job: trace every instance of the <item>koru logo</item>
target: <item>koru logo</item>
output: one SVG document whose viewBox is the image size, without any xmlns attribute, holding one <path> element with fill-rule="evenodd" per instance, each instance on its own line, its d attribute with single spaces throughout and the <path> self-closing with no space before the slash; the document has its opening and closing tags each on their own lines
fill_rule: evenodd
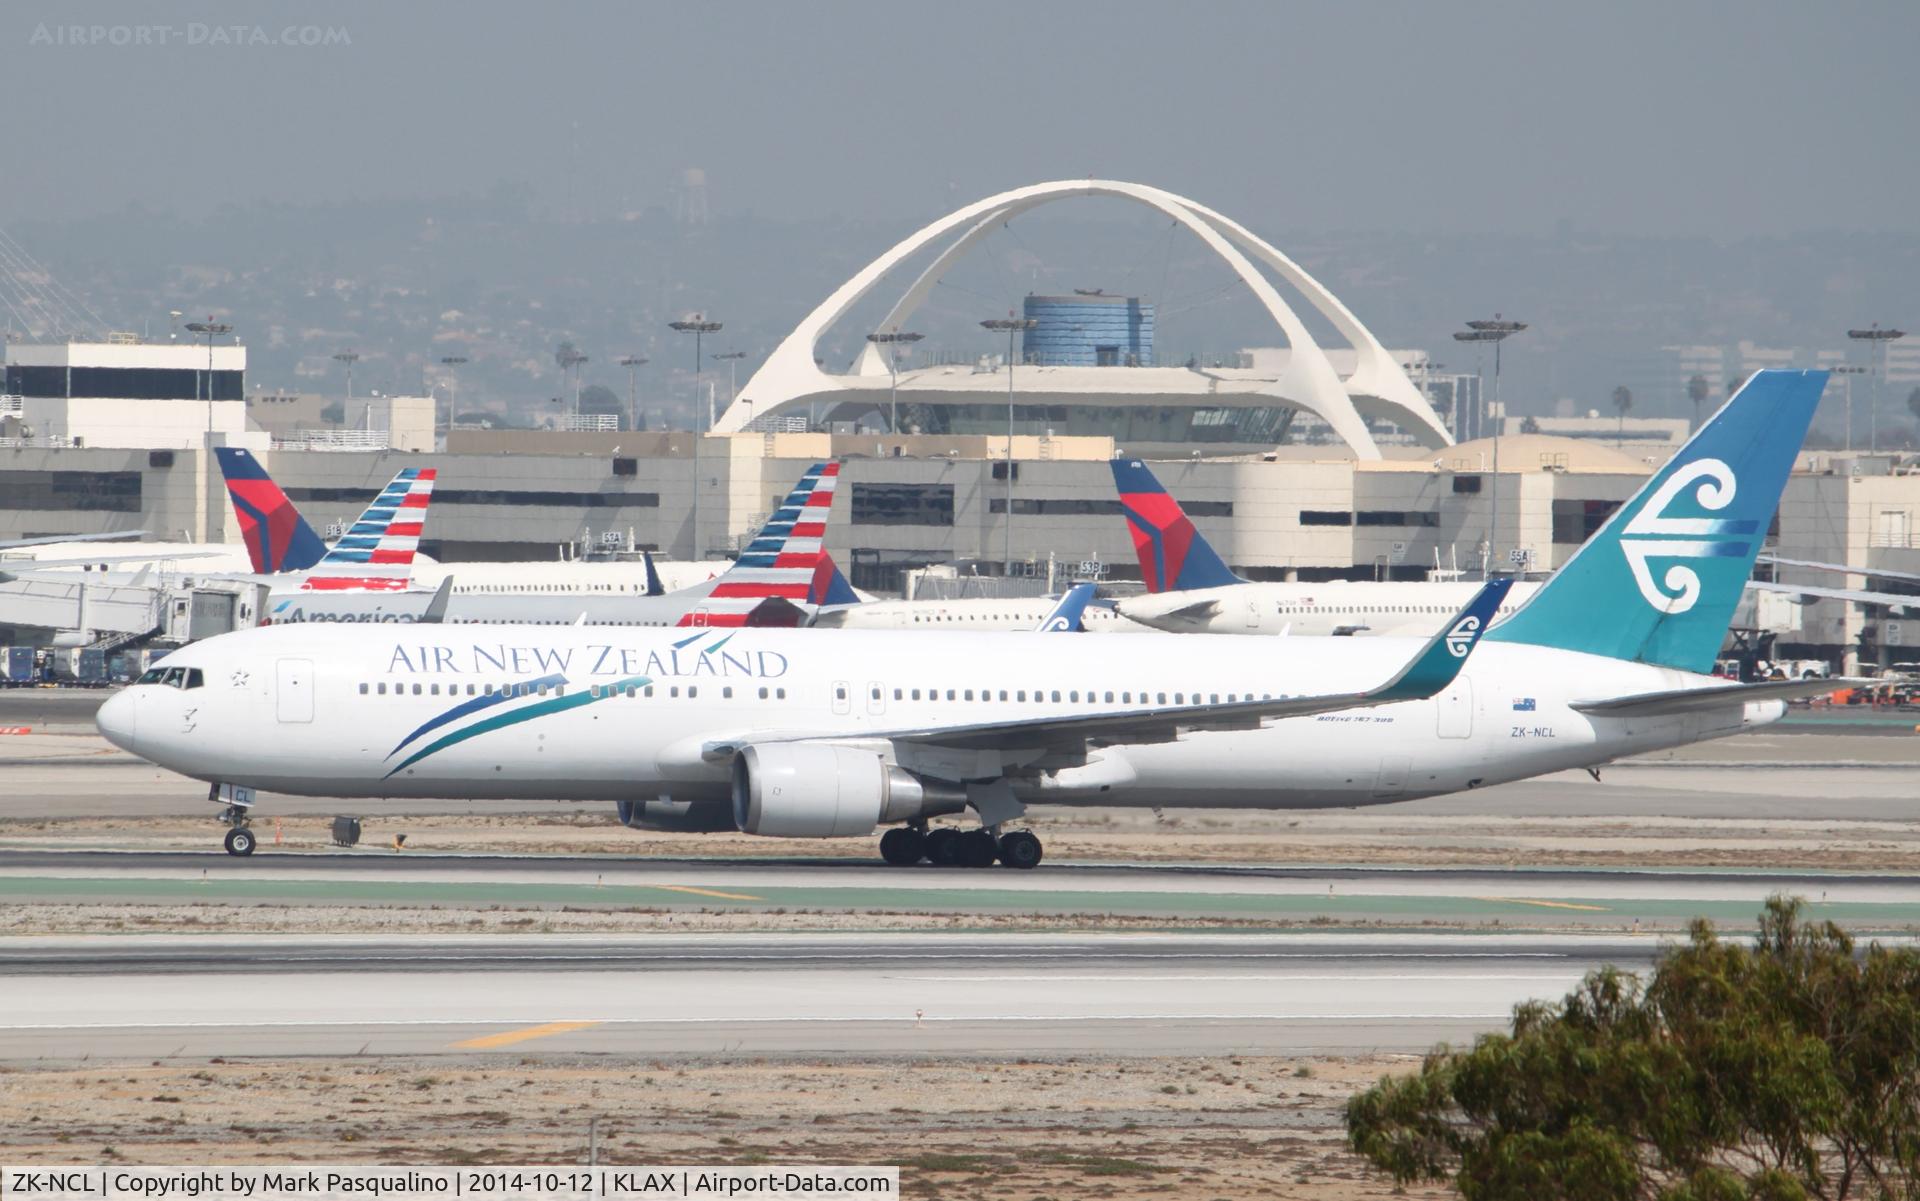
<svg viewBox="0 0 1920 1201">
<path fill-rule="evenodd" d="M 1070 630 L 1071 624 L 1065 615 L 1055 615 L 1046 619 L 1041 628 L 1043 632 L 1063 632 Z"/>
<path fill-rule="evenodd" d="M 1663 614 L 1681 614 L 1693 608 L 1701 596 L 1701 581 L 1695 569 L 1681 564 L 1670 565 L 1656 582 L 1650 560 L 1657 558 L 1695 559 L 1743 556 L 1752 548 L 1750 538 L 1727 535 L 1752 535 L 1754 523 L 1711 518 L 1666 516 L 1666 510 L 1691 486 L 1696 504 L 1709 511 L 1723 510 L 1733 502 L 1737 487 L 1736 475 L 1725 462 L 1715 459 L 1702 459 L 1679 468 L 1652 496 L 1623 529 L 1620 545 L 1641 595 L 1648 604 Z"/>
<path fill-rule="evenodd" d="M 1445 643 L 1448 651 L 1453 657 L 1464 659 L 1472 649 L 1481 628 L 1481 618 L 1470 615 L 1464 617 L 1449 630 L 1445 637 Z"/>
</svg>

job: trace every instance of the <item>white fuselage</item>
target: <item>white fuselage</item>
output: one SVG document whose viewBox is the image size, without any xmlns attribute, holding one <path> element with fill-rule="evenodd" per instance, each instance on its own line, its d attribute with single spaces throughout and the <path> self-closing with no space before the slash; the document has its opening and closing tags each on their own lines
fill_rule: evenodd
<svg viewBox="0 0 1920 1201">
<path fill-rule="evenodd" d="M 1478 583 L 1333 581 L 1320 583 L 1255 582 L 1127 597 L 1116 602 L 1116 610 L 1124 617 L 1153 628 L 1175 633 L 1331 635 L 1352 634 L 1422 637 L 1434 635 L 1476 593 Z M 1516 582 L 1495 618 L 1502 618 L 1520 608 L 1541 585 L 1534 582 Z"/>
<path fill-rule="evenodd" d="M 967 598 L 940 600 L 883 600 L 821 609 L 812 623 L 815 629 L 1033 631 L 1058 605 L 1057 598 L 1029 597 L 1025 598 Z M 1119 617 L 1114 609 L 1102 603 L 1091 604 L 1081 613 L 1084 632 L 1125 633 L 1146 631 L 1146 626 Z"/>
<path fill-rule="evenodd" d="M 227 634 L 177 651 L 166 663 L 202 671 L 203 687 L 131 686 L 100 709 L 100 728 L 119 746 L 198 780 L 300 794 L 338 796 L 719 801 L 728 795 L 728 759 L 714 747 L 798 737 L 889 747 L 891 735 L 1026 718 L 1163 709 L 1269 696 L 1330 695 L 1378 686 L 1421 648 L 1402 639 L 1202 639 L 1149 635 L 1115 644 L 1074 635 L 750 629 L 694 632 L 503 627 L 391 627 L 283 626 Z M 1589 718 L 1568 702 L 1721 683 L 1710 677 L 1568 652 L 1485 642 L 1452 687 L 1435 699 L 1280 721 L 1250 731 L 1193 733 L 1171 741 L 1095 748 L 1084 763 L 1012 778 L 1023 800 L 1089 804 L 1295 808 L 1383 803 L 1492 784 L 1741 732 L 1779 717 L 1779 702 L 1733 703 L 1711 713 L 1643 719 Z M 487 708 L 488 695 L 545 681 L 547 689 Z"/>
</svg>

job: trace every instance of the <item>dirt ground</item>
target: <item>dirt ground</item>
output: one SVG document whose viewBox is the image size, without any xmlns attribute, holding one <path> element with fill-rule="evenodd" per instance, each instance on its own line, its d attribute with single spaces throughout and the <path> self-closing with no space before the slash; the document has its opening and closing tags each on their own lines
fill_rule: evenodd
<svg viewBox="0 0 1920 1201">
<path fill-rule="evenodd" d="M 217 1163 L 584 1164 L 590 1119 L 598 1119 L 600 1162 L 623 1164 L 899 1164 L 906 1196 L 1008 1198 L 1268 1197 L 1344 1201 L 1400 1195 L 1442 1197 L 1439 1189 L 1397 1194 L 1344 1148 L 1342 1114 L 1346 1098 L 1384 1074 L 1415 1068 L 1413 1057 L 1318 1058 L 1226 1057 L 1153 1060 L 800 1060 L 682 1061 L 500 1055 L 435 1060 L 369 1058 L 57 1065 L 0 1067 L 0 1160 L 12 1165 L 92 1162 L 185 1165 Z"/>
<path fill-rule="evenodd" d="M 1036 812 L 1027 824 L 1045 839 L 1050 859 L 1085 861 L 1489 866 L 1806 868 L 1920 871 L 1920 820 L 1567 817 L 1423 816 L 1352 810 L 1275 812 L 1210 810 L 1175 813 L 1114 809 Z M 733 833 L 691 834 L 629 830 L 599 807 L 507 815 L 382 815 L 364 819 L 363 849 L 390 851 L 396 834 L 415 852 L 595 854 L 638 859 L 704 857 L 877 859 L 872 838 L 786 842 Z M 120 850 L 216 848 L 222 830 L 209 812 L 176 817 L 0 818 L 0 846 L 36 849 L 103 847 Z M 254 823 L 264 851 L 330 850 L 330 819 L 316 816 L 265 816 Z"/>
</svg>

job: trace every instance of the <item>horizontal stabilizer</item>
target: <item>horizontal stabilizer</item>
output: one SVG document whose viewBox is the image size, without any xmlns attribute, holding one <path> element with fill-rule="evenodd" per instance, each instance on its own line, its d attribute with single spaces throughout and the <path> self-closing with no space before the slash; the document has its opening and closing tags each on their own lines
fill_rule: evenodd
<svg viewBox="0 0 1920 1201">
<path fill-rule="evenodd" d="M 1695 689 L 1683 689 L 1643 693 L 1601 700 L 1573 702 L 1570 707 L 1576 711 L 1600 717 L 1634 717 L 1676 715 L 1724 708 L 1756 701 L 1794 699 L 1828 694 L 1842 689 L 1869 684 L 1873 681 L 1848 678 L 1821 678 L 1757 682 L 1749 684 L 1736 683 Z"/>
</svg>

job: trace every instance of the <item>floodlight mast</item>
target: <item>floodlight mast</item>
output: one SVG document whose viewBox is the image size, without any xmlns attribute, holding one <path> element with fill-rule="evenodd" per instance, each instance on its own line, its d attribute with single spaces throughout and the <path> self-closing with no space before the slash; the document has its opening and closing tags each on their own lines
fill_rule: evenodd
<svg viewBox="0 0 1920 1201">
<path fill-rule="evenodd" d="M 887 358 L 890 374 L 890 432 L 897 435 L 899 431 L 897 407 L 897 377 L 898 347 L 902 344 L 910 345 L 923 339 L 924 335 L 916 332 L 902 332 L 897 330 L 871 333 L 865 335 L 868 341 L 882 347 Z"/>
<path fill-rule="evenodd" d="M 232 332 L 233 326 L 227 323 L 217 323 L 210 314 L 206 322 L 189 322 L 186 327 L 191 332 L 205 335 L 207 339 L 208 351 L 207 384 L 207 432 L 211 434 L 213 429 L 214 372 L 213 338 L 218 335 L 224 335 Z"/>
<path fill-rule="evenodd" d="M 677 332 L 694 334 L 695 351 L 692 402 L 690 410 L 690 427 L 693 446 L 692 467 L 692 499 L 691 514 L 692 556 L 695 562 L 700 559 L 698 524 L 699 514 L 701 431 L 699 419 L 699 398 L 702 364 L 702 339 L 706 333 L 717 332 L 723 328 L 723 322 L 708 320 L 703 313 L 695 313 L 682 320 L 669 322 L 669 328 Z"/>
<path fill-rule="evenodd" d="M 1882 387 L 1886 374 L 1887 348 L 1891 342 L 1906 336 L 1906 332 L 1898 329 L 1882 329 L 1875 321 L 1868 329 L 1851 329 L 1846 332 L 1849 339 L 1867 344 L 1872 352 L 1874 366 L 1870 415 L 1870 453 L 1877 452 L 1877 419 L 1882 397 Z"/>
<path fill-rule="evenodd" d="M 445 356 L 440 359 L 441 364 L 448 369 L 449 395 L 448 414 L 446 426 L 449 435 L 456 419 L 457 408 L 458 368 L 470 361 L 467 356 Z"/>
<path fill-rule="evenodd" d="M 1492 498 L 1486 550 L 1482 557 L 1483 579 L 1488 576 L 1490 563 L 1498 536 L 1500 477 L 1499 455 L 1501 430 L 1504 423 L 1504 410 L 1500 401 L 1501 345 L 1505 339 L 1529 328 L 1526 323 L 1506 320 L 1497 312 L 1495 318 L 1466 321 L 1467 330 L 1452 335 L 1457 342 L 1481 344 L 1492 343 L 1495 353 L 1494 393 L 1492 409 L 1495 414 L 1492 450 Z"/>
<path fill-rule="evenodd" d="M 1015 421 L 1014 390 L 1015 336 L 1035 328 L 1037 321 L 1031 318 L 1015 318 L 1010 313 L 1008 317 L 982 320 L 980 325 L 991 332 L 1006 332 L 1008 339 L 1007 368 L 1008 372 L 1006 490 L 1006 510 L 1003 531 L 1003 575 L 1011 577 L 1011 537 L 1014 514 L 1014 443 Z"/>
<path fill-rule="evenodd" d="M 620 358 L 617 363 L 627 368 L 629 376 L 629 430 L 638 430 L 637 409 L 637 395 L 636 372 L 637 367 L 649 363 L 649 358 L 642 356 L 628 355 Z"/>
</svg>

